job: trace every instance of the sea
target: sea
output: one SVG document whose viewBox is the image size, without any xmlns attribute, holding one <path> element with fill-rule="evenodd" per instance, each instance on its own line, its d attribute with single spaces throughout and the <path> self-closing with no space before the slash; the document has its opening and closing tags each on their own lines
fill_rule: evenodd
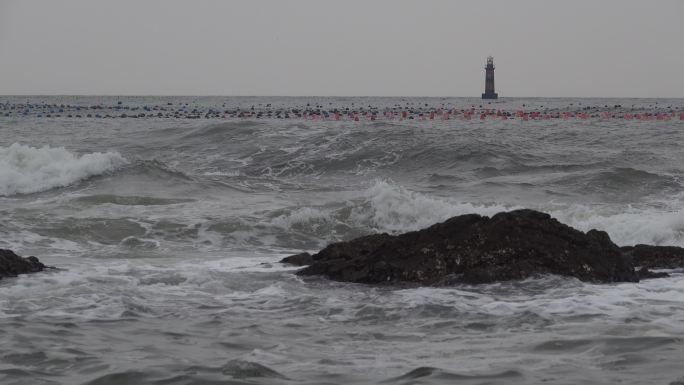
<svg viewBox="0 0 684 385">
<path fill-rule="evenodd" d="M 299 252 L 315 252 L 330 243 L 376 233 L 395 234 L 420 229 L 453 216 L 470 213 L 486 215 L 521 208 L 538 209 L 582 231 L 604 229 L 618 245 L 650 244 L 684 246 L 684 121 L 677 118 L 684 109 L 684 99 L 502 98 L 491 102 L 476 98 L 0 96 L 0 247 L 35 256 L 55 269 L 0 280 L 0 384 L 9 385 L 389 384 L 684 384 L 684 271 L 672 270 L 670 277 L 633 283 L 594 284 L 560 276 L 539 276 L 520 281 L 444 287 L 370 286 L 295 275 L 298 268 L 278 263 L 282 257 Z M 627 119 L 624 113 L 650 117 Z M 345 113 L 336 121 L 334 110 Z"/>
</svg>

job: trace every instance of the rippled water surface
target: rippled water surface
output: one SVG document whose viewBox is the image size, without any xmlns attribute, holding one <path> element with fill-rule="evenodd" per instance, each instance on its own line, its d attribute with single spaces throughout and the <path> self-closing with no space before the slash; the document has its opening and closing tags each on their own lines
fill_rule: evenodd
<svg viewBox="0 0 684 385">
<path fill-rule="evenodd" d="M 603 229 L 620 245 L 643 243 L 684 246 L 684 122 L 675 119 L 642 121 L 619 119 L 483 120 L 335 120 L 292 118 L 130 118 L 45 117 L 33 112 L 0 118 L 0 247 L 35 256 L 59 269 L 0 281 L 0 384 L 519 384 L 542 383 L 565 384 L 684 384 L 684 274 L 632 284 L 595 285 L 553 276 L 490 285 L 441 288 L 373 287 L 294 276 L 296 269 L 276 263 L 285 254 L 317 250 L 331 242 L 377 232 L 397 233 L 421 228 L 455 215 L 475 212 L 486 215 L 521 207 L 540 209 L 581 230 Z M 0 97 L 0 103 L 49 103 L 82 106 L 102 105 L 139 107 L 188 105 L 187 109 L 306 108 L 306 104 L 337 108 L 410 106 L 480 108 L 477 99 L 344 98 L 228 98 Z M 504 99 L 486 107 L 515 112 L 523 108 L 561 110 L 619 105 L 643 112 L 663 107 L 682 112 L 684 100 L 601 99 Z"/>
</svg>

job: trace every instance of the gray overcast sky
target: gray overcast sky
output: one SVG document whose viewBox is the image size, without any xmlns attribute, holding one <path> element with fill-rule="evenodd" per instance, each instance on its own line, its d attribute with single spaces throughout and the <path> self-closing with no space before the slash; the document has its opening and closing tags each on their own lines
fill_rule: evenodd
<svg viewBox="0 0 684 385">
<path fill-rule="evenodd" d="M 484 87 L 484 64 L 487 54 L 495 56 L 497 91 L 503 96 L 581 96 L 684 97 L 684 0 L 564 0 L 485 0 L 477 1 L 397 0 L 239 0 L 232 1 L 180 0 L 0 0 L 0 94 L 148 94 L 217 95 L 350 95 L 479 96 Z"/>
</svg>

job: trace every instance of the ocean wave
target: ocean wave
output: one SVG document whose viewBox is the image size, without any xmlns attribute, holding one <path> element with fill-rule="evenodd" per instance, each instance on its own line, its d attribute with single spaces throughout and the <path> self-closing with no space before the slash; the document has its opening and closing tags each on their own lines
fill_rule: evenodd
<svg viewBox="0 0 684 385">
<path fill-rule="evenodd" d="M 519 207 L 496 204 L 479 204 L 450 201 L 411 191 L 389 181 L 377 180 L 356 198 L 345 201 L 330 202 L 322 205 L 284 207 L 266 212 L 254 217 L 244 217 L 239 220 L 233 219 L 224 219 L 211 224 L 206 228 L 213 233 L 218 233 L 219 237 L 211 238 L 213 243 L 222 241 L 222 246 L 236 245 L 269 246 L 294 250 L 313 250 L 324 247 L 327 243 L 350 239 L 367 234 L 388 232 L 394 234 L 417 230 L 458 215 L 476 212 L 486 215 L 492 215 L 498 212 Z"/>
<path fill-rule="evenodd" d="M 458 200 L 433 197 L 429 195 L 411 191 L 399 185 L 386 181 L 376 181 L 365 193 L 366 204 L 354 209 L 356 223 L 365 223 L 367 228 L 377 231 L 395 233 L 417 230 L 445 220 L 453 216 L 472 213 L 489 216 L 501 211 L 508 211 L 524 207 L 500 203 L 471 203 Z M 664 245 L 684 246 L 684 210 L 677 204 L 667 208 L 621 206 L 600 210 L 593 206 L 584 204 L 558 205 L 551 202 L 542 202 L 528 207 L 547 212 L 560 221 L 583 231 L 598 229 L 608 232 L 614 242 L 620 245 L 631 245 L 641 243 Z"/>
<path fill-rule="evenodd" d="M 659 173 L 636 169 L 628 167 L 616 167 L 605 170 L 601 170 L 592 172 L 576 173 L 560 179 L 557 182 L 561 184 L 577 187 L 586 192 L 597 191 L 607 191 L 622 192 L 632 194 L 646 194 L 658 192 L 664 190 L 679 190 L 681 186 L 679 179 L 676 175 L 661 172 Z"/>
<path fill-rule="evenodd" d="M 40 192 L 59 187 L 65 187 L 87 178 L 116 170 L 129 162 L 117 152 L 109 152 L 103 153 L 97 152 L 85 154 L 80 156 L 69 151 L 62 147 L 56 147 L 44 146 L 40 148 L 15 143 L 7 147 L 0 147 L 0 196 L 7 196 Z"/>
<path fill-rule="evenodd" d="M 194 199 L 182 198 L 168 198 L 145 196 L 117 195 L 115 194 L 97 194 L 95 195 L 89 195 L 75 198 L 74 201 L 90 205 L 110 204 L 128 206 L 146 206 L 169 205 L 192 202 L 194 201 Z"/>
<path fill-rule="evenodd" d="M 662 209 L 628 207 L 624 210 L 619 212 L 602 212 L 593 207 L 585 205 L 572 205 L 565 208 L 548 211 L 555 217 L 562 222 L 570 225 L 583 231 L 587 231 L 594 228 L 606 231 L 617 245 L 632 245 L 642 243 L 646 244 L 667 245 L 684 247 L 684 209 Z"/>
<path fill-rule="evenodd" d="M 367 203 L 355 209 L 354 216 L 358 223 L 365 223 L 369 227 L 381 232 L 401 232 L 412 231 L 427 227 L 437 222 L 443 221 L 453 216 L 472 213 L 478 213 L 484 215 L 492 215 L 498 212 L 514 209 L 520 207 L 509 205 L 493 203 L 489 204 L 479 204 L 449 200 L 411 191 L 399 185 L 383 180 L 378 180 L 366 190 L 364 198 Z"/>
<path fill-rule="evenodd" d="M 523 206 L 495 202 L 485 203 L 466 202 L 459 199 L 437 197 L 413 191 L 389 181 L 377 180 L 363 193 L 361 198 L 335 206 L 303 207 L 282 210 L 268 219 L 268 223 L 278 229 L 292 234 L 305 235 L 322 242 L 342 240 L 369 233 L 386 232 L 394 234 L 421 229 L 454 216 L 473 213 L 490 216 L 500 212 L 523 208 Z M 618 245 L 631 245 L 641 243 L 684 246 L 684 209 L 620 206 L 599 210 L 595 206 L 582 204 L 559 205 L 550 201 L 525 207 L 547 212 L 560 221 L 583 231 L 597 229 L 606 231 Z"/>
<path fill-rule="evenodd" d="M 265 125 L 260 122 L 246 120 L 248 121 L 235 121 L 216 124 L 212 124 L 204 126 L 191 130 L 190 132 L 184 133 L 183 138 L 187 139 L 198 138 L 204 138 L 212 140 L 216 140 L 217 138 L 224 138 L 228 139 L 232 138 L 237 134 L 252 134 L 256 128 L 262 127 Z"/>
<path fill-rule="evenodd" d="M 343 241 L 374 233 L 398 234 L 425 228 L 454 216 L 473 213 L 488 216 L 501 212 L 522 208 L 531 208 L 546 212 L 563 223 L 583 231 L 597 229 L 606 231 L 617 245 L 650 244 L 684 246 L 684 210 L 675 203 L 665 208 L 642 205 L 638 207 L 618 204 L 607 206 L 584 204 L 563 204 L 550 201 L 524 205 L 507 203 L 501 201 L 481 202 L 470 201 L 458 195 L 444 197 L 416 191 L 389 180 L 377 180 L 358 193 L 347 195 L 346 199 L 334 199 L 323 203 L 273 207 L 265 210 L 233 212 L 229 210 L 222 214 L 213 203 L 207 205 L 197 200 L 108 195 L 76 197 L 73 201 L 91 208 L 102 204 L 117 205 L 110 213 L 117 213 L 116 217 L 68 218 L 33 224 L 29 231 L 57 242 L 69 241 L 84 244 L 113 245 L 127 250 L 134 249 L 157 250 L 162 253 L 171 244 L 186 243 L 204 251 L 229 250 L 257 250 L 315 251 L 332 242 Z M 153 219 L 142 221 L 134 219 L 143 210 L 155 213 Z M 178 215 L 175 204 L 184 203 L 189 215 Z"/>
<path fill-rule="evenodd" d="M 119 170 L 127 174 L 136 175 L 142 175 L 148 178 L 170 180 L 168 179 L 183 181 L 194 181 L 194 178 L 190 175 L 167 164 L 159 160 L 154 159 L 150 160 L 139 160 L 133 163 L 130 163 L 127 168 Z"/>
<path fill-rule="evenodd" d="M 395 233 L 417 230 L 445 220 L 453 216 L 473 213 L 490 216 L 499 212 L 523 208 L 522 206 L 500 203 L 479 203 L 465 202 L 455 199 L 440 198 L 412 191 L 388 181 L 376 181 L 365 193 L 365 203 L 353 209 L 352 217 L 357 225 L 363 225 L 367 230 Z M 542 202 L 525 207 L 547 212 L 560 221 L 583 231 L 597 229 L 606 231 L 618 245 L 631 245 L 642 243 L 664 245 L 684 246 L 684 211 L 678 203 L 666 208 L 621 206 L 599 210 L 595 206 L 584 204 L 558 205 L 552 202 Z"/>
</svg>

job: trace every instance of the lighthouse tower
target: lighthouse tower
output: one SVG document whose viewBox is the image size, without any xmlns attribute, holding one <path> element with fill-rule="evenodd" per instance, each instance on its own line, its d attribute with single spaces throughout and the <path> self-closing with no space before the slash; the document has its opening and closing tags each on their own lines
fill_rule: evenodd
<svg viewBox="0 0 684 385">
<path fill-rule="evenodd" d="M 495 69 L 492 56 L 487 57 L 487 62 L 485 68 L 486 72 L 485 83 L 485 93 L 482 94 L 482 99 L 498 99 L 498 95 L 495 91 L 494 82 L 494 69 Z"/>
</svg>

